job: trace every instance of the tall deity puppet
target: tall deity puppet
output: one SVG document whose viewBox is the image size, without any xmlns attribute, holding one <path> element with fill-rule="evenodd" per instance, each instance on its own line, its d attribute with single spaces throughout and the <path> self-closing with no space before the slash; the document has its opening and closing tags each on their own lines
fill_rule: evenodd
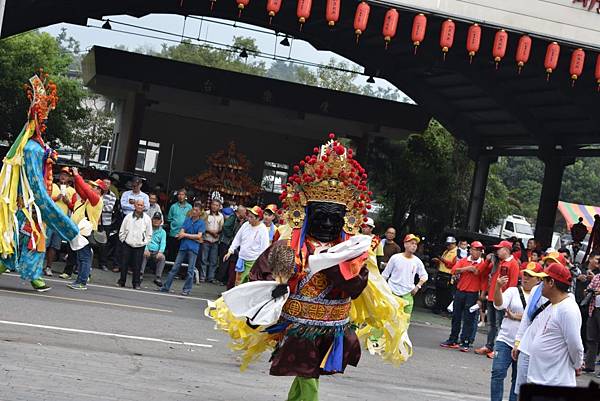
<svg viewBox="0 0 600 401">
<path fill-rule="evenodd" d="M 295 172 L 281 197 L 283 218 L 292 229 L 291 239 L 276 241 L 257 260 L 250 273 L 250 282 L 228 291 L 207 309 L 207 315 L 215 320 L 217 328 L 224 330 L 232 337 L 232 349 L 243 352 L 242 370 L 264 351 L 272 351 L 270 375 L 295 376 L 287 400 L 318 400 L 319 376 L 343 372 L 348 365 L 357 366 L 361 355 L 361 343 L 366 344 L 372 330 L 383 333 L 381 355 L 384 360 L 397 364 L 404 362 L 412 353 L 412 346 L 407 335 L 408 317 L 403 311 L 404 301 L 393 295 L 379 272 L 369 236 L 357 234 L 366 221 L 372 194 L 368 189 L 366 171 L 353 157 L 352 151 L 330 135 L 330 140 L 294 167 Z"/>
</svg>

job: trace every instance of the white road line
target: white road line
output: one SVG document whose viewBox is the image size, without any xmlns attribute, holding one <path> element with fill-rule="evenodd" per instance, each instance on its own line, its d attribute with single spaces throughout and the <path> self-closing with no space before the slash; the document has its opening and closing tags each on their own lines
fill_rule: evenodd
<svg viewBox="0 0 600 401">
<path fill-rule="evenodd" d="M 213 342 L 219 342 L 221 341 L 217 339 L 207 338 L 206 337 L 206 341 Z"/>
<path fill-rule="evenodd" d="M 91 300 L 65 297 L 43 294 L 35 292 L 24 292 L 16 290 L 12 290 L 0 289 L 0 292 L 11 293 L 19 295 L 50 298 L 71 301 L 86 303 L 105 305 L 135 309 L 158 312 L 170 313 L 174 312 L 171 310 L 162 309 L 147 307 L 139 306 L 123 304 L 107 302 Z"/>
<path fill-rule="evenodd" d="M 212 348 L 213 346 L 209 344 L 194 343 L 182 341 L 167 340 L 156 338 L 145 337 L 128 335 L 96 331 L 67 328 L 54 326 L 42 325 L 27 323 L 10 321 L 0 320 L 0 324 L 16 326 L 36 328 L 59 331 L 83 334 L 95 335 L 99 336 L 120 338 L 133 340 L 153 342 L 168 344 L 180 345 L 203 348 Z"/>
<path fill-rule="evenodd" d="M 177 295 L 170 293 L 164 293 L 157 291 L 145 291 L 137 290 L 130 288 L 126 288 L 114 286 L 110 286 L 95 284 L 88 284 L 87 287 L 91 287 L 102 288 L 113 290 L 134 292 L 140 294 L 163 296 L 175 297 L 179 299 L 184 299 L 205 301 L 206 302 L 215 300 L 191 296 L 183 296 Z M 60 283 L 64 283 L 65 285 L 71 281 L 59 279 L 55 279 L 44 277 L 44 281 Z M 14 273 L 4 273 L 5 276 L 19 277 L 19 275 Z"/>
</svg>

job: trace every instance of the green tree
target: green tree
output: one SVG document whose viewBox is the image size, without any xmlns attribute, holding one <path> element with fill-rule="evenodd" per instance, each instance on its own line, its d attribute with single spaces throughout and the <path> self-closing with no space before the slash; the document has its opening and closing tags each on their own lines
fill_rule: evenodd
<svg viewBox="0 0 600 401">
<path fill-rule="evenodd" d="M 84 123 L 76 127 L 73 131 L 68 145 L 73 148 L 78 150 L 83 160 L 83 164 L 87 166 L 90 160 L 96 153 L 101 145 L 107 144 L 112 138 L 114 123 L 114 114 L 103 97 L 96 95 L 90 94 L 84 103 L 87 116 Z"/>
<path fill-rule="evenodd" d="M 262 76 L 266 75 L 267 70 L 264 62 L 256 60 L 256 55 L 259 50 L 254 39 L 245 37 L 235 37 L 232 46 L 234 50 L 224 49 L 216 49 L 206 46 L 192 44 L 190 40 L 185 40 L 179 44 L 171 46 L 163 44 L 162 50 L 158 53 L 159 56 L 175 60 L 197 64 L 210 67 Z M 239 56 L 244 49 L 249 57 L 245 59 Z"/>
<path fill-rule="evenodd" d="M 73 56 L 62 48 L 57 39 L 48 34 L 34 31 L 0 40 L 0 138 L 5 139 L 14 138 L 20 131 L 26 120 L 29 103 L 23 90 L 23 86 L 37 69 L 43 68 L 58 87 L 59 102 L 56 110 L 51 113 L 45 138 L 50 141 L 59 139 L 64 143 L 68 142 L 70 132 L 82 121 L 86 114 L 81 105 L 81 101 L 85 95 L 82 85 L 79 81 L 68 78 L 69 69 L 73 61 Z"/>
</svg>

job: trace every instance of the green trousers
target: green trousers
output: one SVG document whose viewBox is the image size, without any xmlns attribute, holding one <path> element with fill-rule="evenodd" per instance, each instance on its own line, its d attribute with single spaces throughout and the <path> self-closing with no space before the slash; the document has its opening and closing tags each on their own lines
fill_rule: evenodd
<svg viewBox="0 0 600 401">
<path fill-rule="evenodd" d="M 409 316 L 413 314 L 412 313 L 414 305 L 414 298 L 412 294 L 411 293 L 407 293 L 407 294 L 399 297 L 403 299 L 408 302 L 407 303 L 404 308 L 404 312 L 408 314 Z"/>
<path fill-rule="evenodd" d="M 295 378 L 289 391 L 287 401 L 318 401 L 319 379 L 311 378 L 295 377 Z"/>
</svg>

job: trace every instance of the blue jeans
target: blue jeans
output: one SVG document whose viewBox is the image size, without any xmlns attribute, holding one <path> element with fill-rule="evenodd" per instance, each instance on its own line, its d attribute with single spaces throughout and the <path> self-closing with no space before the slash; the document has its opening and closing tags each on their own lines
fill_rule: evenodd
<svg viewBox="0 0 600 401">
<path fill-rule="evenodd" d="M 517 362 L 513 360 L 511 355 L 512 347 L 502 341 L 497 341 L 495 344 L 495 355 L 493 361 L 491 375 L 491 401 L 502 401 L 504 389 L 504 380 L 507 376 L 508 368 L 512 366 L 511 379 L 511 386 L 510 390 L 509 401 L 517 401 L 517 396 L 515 393 L 515 386 L 517 375 Z"/>
<path fill-rule="evenodd" d="M 460 343 L 470 343 L 473 330 L 473 325 L 475 322 L 473 318 L 473 314 L 469 311 L 469 308 L 476 304 L 478 297 L 478 292 L 465 292 L 457 290 L 455 293 L 454 298 L 452 324 L 451 334 L 450 335 L 449 340 L 453 342 L 457 342 L 460 333 L 461 334 Z M 462 334 L 461 331 L 461 325 L 462 327 Z"/>
<path fill-rule="evenodd" d="M 205 241 L 202 245 L 202 253 L 201 264 L 200 279 L 202 280 L 207 279 L 207 281 L 214 281 L 216 271 L 218 266 L 219 246 L 219 242 L 211 243 Z"/>
<path fill-rule="evenodd" d="M 89 244 L 84 247 L 76 251 L 76 263 L 78 267 L 78 275 L 75 284 L 81 284 L 86 285 L 91 271 L 92 263 L 92 250 Z"/>
<path fill-rule="evenodd" d="M 190 292 L 192 288 L 197 254 L 190 250 L 179 250 L 175 262 L 161 290 L 165 292 L 169 291 L 172 285 L 173 281 L 175 277 L 178 273 L 182 263 L 186 258 L 188 263 L 188 267 L 186 279 L 183 288 L 182 292 Z"/>
<path fill-rule="evenodd" d="M 486 346 L 491 350 L 493 350 L 495 341 L 503 320 L 505 312 L 504 310 L 498 310 L 494 307 L 493 302 L 488 300 L 487 303 L 487 315 L 489 327 Z"/>
</svg>

